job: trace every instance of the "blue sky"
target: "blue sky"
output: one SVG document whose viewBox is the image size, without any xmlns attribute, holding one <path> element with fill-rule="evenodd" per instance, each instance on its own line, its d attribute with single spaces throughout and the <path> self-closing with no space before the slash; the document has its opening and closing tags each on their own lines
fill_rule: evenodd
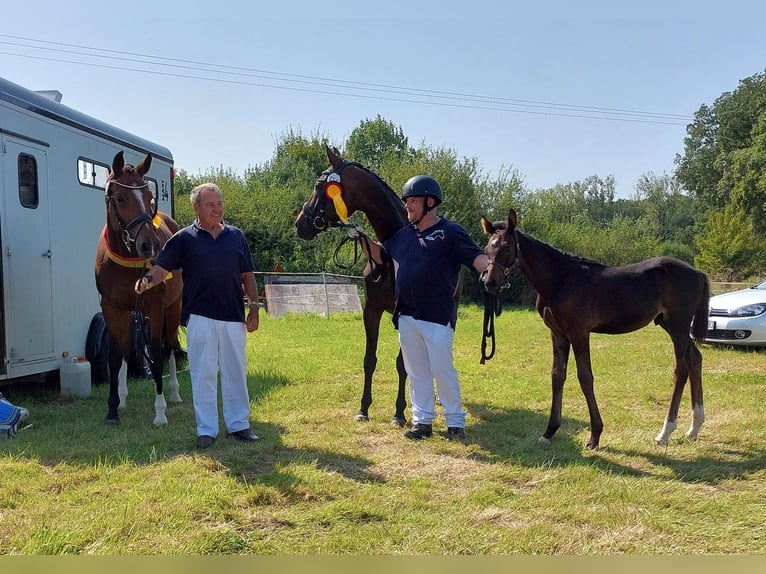
<svg viewBox="0 0 766 574">
<path fill-rule="evenodd" d="M 183 9 L 180 4 L 135 0 L 117 5 L 91 0 L 66 3 L 38 0 L 33 4 L 5 3 L 0 21 L 0 76 L 31 89 L 55 89 L 63 93 L 62 103 L 170 148 L 178 168 L 196 175 L 221 166 L 242 175 L 246 168 L 272 159 L 276 141 L 289 130 L 322 135 L 341 146 L 362 120 L 380 116 L 403 128 L 412 145 L 450 146 L 461 157 L 476 158 L 486 175 L 496 176 L 502 168 L 518 170 L 528 188 L 536 190 L 593 176 L 615 176 L 618 195 L 629 198 L 640 175 L 672 173 L 676 154 L 682 153 L 686 126 L 700 107 L 737 88 L 740 80 L 766 70 L 766 43 L 763 38 L 766 5 L 759 1 L 649 0 L 628 5 L 617 1 L 514 1 L 390 0 L 385 2 L 290 0 L 265 5 L 251 0 L 210 2 Z"/>
</svg>

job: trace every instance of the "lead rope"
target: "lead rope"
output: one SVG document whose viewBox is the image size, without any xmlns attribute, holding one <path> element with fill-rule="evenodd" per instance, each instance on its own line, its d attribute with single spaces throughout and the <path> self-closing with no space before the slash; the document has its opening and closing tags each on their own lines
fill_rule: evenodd
<svg viewBox="0 0 766 574">
<path fill-rule="evenodd" d="M 147 344 L 150 340 L 150 331 L 151 327 L 145 317 L 143 310 L 143 303 L 142 294 L 137 294 L 135 308 L 133 312 L 132 321 L 137 324 L 134 331 L 135 335 L 135 339 L 133 342 L 133 348 L 135 353 L 143 357 L 151 368 L 155 364 L 151 357 L 151 353 L 147 351 Z M 141 279 L 145 275 L 147 270 L 146 262 L 145 260 L 140 275 Z"/>
<path fill-rule="evenodd" d="M 481 346 L 482 354 L 480 364 L 483 364 L 494 356 L 496 347 L 495 340 L 494 317 L 500 315 L 502 308 L 499 298 L 493 293 L 485 292 L 485 297 L 484 316 L 482 342 Z M 487 340 L 489 339 L 491 343 L 491 351 L 487 355 Z"/>
<path fill-rule="evenodd" d="M 336 266 L 344 269 L 348 269 L 354 266 L 359 261 L 361 249 L 359 245 L 363 240 L 368 253 L 370 253 L 369 244 L 370 238 L 362 232 L 358 237 L 354 238 L 347 236 L 342 239 L 336 248 L 333 255 L 333 261 Z M 343 265 L 340 261 L 338 257 L 341 247 L 350 241 L 354 241 L 354 257 L 351 265 Z M 376 269 L 383 264 L 376 261 L 371 257 L 367 257 L 370 264 L 370 275 L 374 283 L 378 283 L 383 275 L 376 273 Z M 345 228 L 354 227 L 354 224 L 341 224 L 336 225 L 341 229 Z"/>
</svg>

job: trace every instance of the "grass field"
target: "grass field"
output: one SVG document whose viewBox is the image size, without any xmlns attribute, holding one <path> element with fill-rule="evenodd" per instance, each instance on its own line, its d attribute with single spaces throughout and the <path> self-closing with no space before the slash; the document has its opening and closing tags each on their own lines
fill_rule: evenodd
<svg viewBox="0 0 766 574">
<path fill-rule="evenodd" d="M 277 319 L 262 315 L 261 329 L 247 339 L 253 428 L 263 439 L 251 445 L 220 438 L 210 449 L 197 452 L 188 373 L 180 375 L 183 404 L 168 408 L 169 427 L 153 429 L 153 386 L 149 380 L 130 381 L 128 402 L 119 428 L 105 427 L 107 389 L 101 386 L 85 399 L 61 398 L 56 390 L 26 386 L 1 389 L 13 402 L 30 409 L 32 427 L 0 443 L 0 554 L 209 554 L 332 555 L 364 554 L 445 555 L 552 554 L 609 555 L 763 554 L 766 550 L 766 424 L 766 356 L 764 352 L 702 346 L 706 419 L 696 443 L 684 438 L 690 419 L 688 388 L 682 403 L 678 429 L 665 448 L 652 441 L 664 421 L 672 383 L 672 347 L 665 333 L 653 325 L 629 335 L 592 337 L 595 388 L 605 425 L 599 451 L 587 450 L 588 416 L 572 363 L 564 397 L 563 423 L 549 448 L 537 445 L 550 410 L 550 340 L 542 321 L 530 310 L 505 311 L 496 321 L 497 347 L 495 358 L 480 366 L 482 309 L 469 306 L 461 308 L 454 351 L 468 413 L 465 444 L 445 441 L 443 417 L 435 421 L 435 437 L 418 443 L 407 442 L 389 421 L 394 413 L 396 334 L 385 317 L 369 423 L 354 422 L 361 394 L 364 338 L 361 314 L 287 316 Z"/>
</svg>

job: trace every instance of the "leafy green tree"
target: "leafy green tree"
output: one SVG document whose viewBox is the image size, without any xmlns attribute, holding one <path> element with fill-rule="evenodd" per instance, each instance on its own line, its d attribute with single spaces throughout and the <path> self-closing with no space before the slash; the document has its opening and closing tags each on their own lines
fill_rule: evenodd
<svg viewBox="0 0 766 574">
<path fill-rule="evenodd" d="M 753 147 L 763 128 L 758 126 L 766 109 L 766 74 L 760 73 L 741 81 L 736 91 L 723 93 L 712 106 L 702 105 L 695 115 L 694 122 L 687 127 L 687 135 L 684 141 L 685 150 L 683 156 L 677 155 L 675 160 L 677 165 L 676 176 L 683 186 L 704 205 L 704 211 L 723 207 L 732 201 L 732 192 L 743 174 L 751 182 L 757 175 L 749 172 L 761 169 L 762 163 L 757 156 L 763 155 L 762 145 Z M 751 206 L 747 205 L 745 213 L 752 215 L 748 210 Z M 742 154 L 742 150 L 749 150 L 749 154 Z M 749 166 L 742 171 L 743 165 Z"/>
<path fill-rule="evenodd" d="M 391 161 L 406 162 L 411 153 L 408 144 L 408 140 L 401 126 L 395 126 L 392 121 L 385 120 L 379 113 L 374 120 L 366 119 L 361 121 L 359 125 L 350 134 L 345 144 L 345 152 L 347 159 L 358 162 L 374 172 L 379 173 L 384 162 Z"/>
<path fill-rule="evenodd" d="M 518 209 L 522 203 L 525 192 L 523 178 L 515 168 L 509 167 L 502 167 L 496 179 L 491 179 L 487 176 L 480 175 L 477 184 L 477 191 L 481 213 L 491 221 L 502 221 L 507 218 L 510 208 Z"/>
<path fill-rule="evenodd" d="M 766 221 L 764 217 L 766 213 L 766 110 L 764 110 L 753 128 L 752 135 L 753 142 L 751 146 L 734 151 L 731 155 L 731 167 L 725 171 L 718 187 L 730 190 L 732 201 L 742 208 L 744 212 L 748 214 L 753 223 L 754 230 L 760 235 L 766 235 Z"/>
<path fill-rule="evenodd" d="M 715 279 L 730 281 L 743 280 L 754 276 L 761 275 L 766 264 L 766 240 L 753 235 L 753 222 L 745 216 L 742 208 L 734 204 L 730 204 L 723 208 L 710 212 L 704 233 L 696 237 L 698 254 L 695 258 L 695 265 Z"/>
<path fill-rule="evenodd" d="M 689 252 L 693 246 L 696 212 L 695 202 L 691 197 L 683 192 L 679 181 L 671 175 L 665 174 L 660 177 L 649 171 L 640 177 L 635 187 L 634 200 L 640 209 L 636 218 L 642 225 L 647 227 L 661 243 L 669 242 L 686 245 Z M 672 251 L 678 251 L 677 245 Z M 683 258 L 689 260 L 688 255 Z"/>
</svg>

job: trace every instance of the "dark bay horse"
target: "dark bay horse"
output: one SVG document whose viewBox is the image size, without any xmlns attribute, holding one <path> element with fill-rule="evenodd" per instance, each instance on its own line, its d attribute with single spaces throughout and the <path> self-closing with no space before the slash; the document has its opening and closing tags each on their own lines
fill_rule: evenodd
<svg viewBox="0 0 766 574">
<path fill-rule="evenodd" d="M 164 357 L 166 353 L 169 365 L 168 401 L 181 403 L 176 372 L 175 353 L 179 350 L 178 329 L 180 324 L 182 282 L 180 270 L 173 271 L 172 277 L 163 284 L 142 295 L 136 295 L 133 284 L 149 268 L 166 241 L 179 227 L 171 217 L 157 210 L 155 200 L 144 178 L 150 168 L 152 159 L 150 154 L 135 167 L 124 162 L 123 151 L 115 155 L 105 189 L 106 223 L 98 242 L 95 264 L 95 280 L 101 299 L 101 306 L 109 337 L 109 393 L 106 423 L 115 425 L 120 423 L 118 408 L 124 408 L 127 396 L 127 363 L 134 349 L 133 333 L 137 331 L 149 342 L 149 363 L 156 390 L 154 427 L 167 425 L 166 410 L 167 405 L 163 392 Z M 137 330 L 131 328 L 135 316 L 148 318 L 148 326 L 141 318 Z M 147 345 L 136 344 L 140 353 Z"/>
<path fill-rule="evenodd" d="M 570 349 L 574 352 L 579 383 L 588 405 L 591 433 L 587 448 L 598 448 L 603 425 L 594 392 L 590 350 L 590 333 L 621 334 L 638 330 L 653 321 L 668 333 L 672 341 L 675 355 L 674 384 L 670 405 L 661 431 L 655 439 L 658 444 L 665 444 L 676 427 L 679 407 L 686 381 L 690 381 L 692 409 L 691 425 L 686 434 L 689 439 L 696 439 L 704 420 L 702 373 L 702 357 L 693 340 L 700 340 L 706 335 L 709 295 L 709 283 L 706 275 L 684 262 L 670 257 L 658 257 L 626 266 L 608 267 L 596 262 L 566 254 L 518 230 L 516 212 L 511 208 L 507 222 L 492 223 L 483 217 L 482 225 L 489 238 L 486 250 L 491 263 L 480 279 L 490 294 L 503 288 L 512 267 L 516 265 L 537 291 L 536 309 L 551 332 L 553 348 L 552 385 L 552 403 L 548 427 L 538 442 L 547 444 L 561 425 L 562 400 Z"/>
<path fill-rule="evenodd" d="M 342 199 L 349 216 L 358 210 L 365 214 L 378 240 L 383 242 L 408 223 L 406 211 L 400 198 L 380 177 L 359 164 L 342 159 L 337 149 L 327 147 L 326 152 L 331 166 L 321 174 L 317 180 L 312 194 L 301 210 L 295 222 L 297 233 L 300 238 L 308 240 L 314 239 L 319 233 L 341 225 L 341 218 L 336 211 L 334 202 L 326 191 L 329 181 L 339 184 L 342 190 Z M 383 265 L 368 261 L 363 272 L 364 298 L 363 313 L 366 341 L 364 360 L 364 385 L 360 409 L 355 417 L 357 421 L 369 420 L 369 408 L 372 403 L 372 379 L 377 363 L 377 348 L 381 318 L 384 312 L 394 313 L 394 272 L 392 264 Z M 404 411 L 406 407 L 405 391 L 406 377 L 401 351 L 399 351 L 396 361 L 399 382 L 393 423 L 403 427 L 406 423 Z"/>
</svg>

